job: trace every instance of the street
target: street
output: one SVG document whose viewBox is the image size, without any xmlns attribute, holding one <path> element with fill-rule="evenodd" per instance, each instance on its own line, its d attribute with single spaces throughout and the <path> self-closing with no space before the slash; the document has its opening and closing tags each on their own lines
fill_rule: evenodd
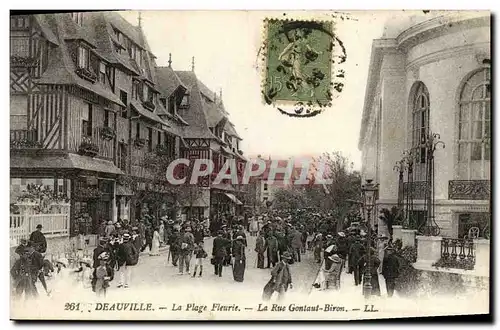
<svg viewBox="0 0 500 330">
<path fill-rule="evenodd" d="M 141 253 L 138 265 L 134 267 L 130 288 L 117 288 L 119 278 L 117 273 L 104 299 L 96 297 L 90 288 L 84 288 L 68 278 L 61 280 L 57 278 L 46 281 L 53 294 L 49 297 L 44 295 L 42 286 L 37 282 L 40 298 L 34 302 L 14 301 L 11 306 L 16 315 L 22 317 L 24 312 L 35 318 L 74 319 L 149 319 L 153 320 L 186 319 L 240 319 L 245 311 L 250 319 L 300 319 L 302 314 L 296 310 L 309 306 L 322 309 L 322 313 L 313 313 L 308 315 L 308 319 L 344 319 L 377 318 L 409 315 L 444 315 L 453 312 L 460 314 L 470 312 L 479 308 L 471 302 L 487 298 L 484 293 L 476 297 L 466 296 L 426 296 L 424 291 L 418 299 L 401 297 L 396 294 L 391 300 L 387 298 L 384 280 L 380 275 L 381 297 L 375 297 L 367 301 L 362 294 L 362 286 L 354 286 L 353 274 L 342 273 L 340 291 L 320 291 L 312 287 L 319 269 L 319 264 L 315 263 L 311 252 L 306 252 L 301 262 L 290 265 L 294 287 L 288 291 L 284 300 L 278 303 L 276 292 L 269 303 L 264 303 L 261 298 L 263 289 L 270 277 L 270 269 L 256 269 L 255 237 L 248 236 L 248 246 L 246 250 L 247 262 L 244 282 L 240 283 L 233 280 L 230 266 L 224 268 L 222 277 L 215 276 L 210 259 L 213 238 L 206 238 L 205 248 L 209 256 L 204 261 L 203 277 L 192 278 L 192 267 L 190 274 L 178 275 L 178 268 L 167 262 L 168 250 L 163 249 L 160 256 L 151 256 L 146 252 Z M 135 311 L 119 311 L 125 306 L 134 306 Z M 133 313 L 145 308 L 151 303 L 152 311 Z"/>
</svg>

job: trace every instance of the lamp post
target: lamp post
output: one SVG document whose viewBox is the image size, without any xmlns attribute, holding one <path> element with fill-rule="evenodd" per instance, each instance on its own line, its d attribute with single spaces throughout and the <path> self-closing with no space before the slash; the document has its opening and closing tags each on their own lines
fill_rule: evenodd
<svg viewBox="0 0 500 330">
<path fill-rule="evenodd" d="M 427 178 L 426 191 L 427 217 L 425 225 L 423 229 L 423 234 L 426 236 L 435 236 L 439 235 L 440 231 L 439 227 L 435 221 L 434 208 L 435 195 L 434 184 L 434 153 L 439 145 L 443 147 L 441 148 L 445 148 L 445 143 L 440 140 L 440 134 L 430 132 L 427 137 L 425 145 L 427 153 Z"/>
<path fill-rule="evenodd" d="M 372 290 L 371 279 L 371 243 L 372 237 L 371 212 L 375 204 L 375 197 L 378 190 L 378 184 L 374 184 L 371 179 L 367 179 L 365 184 L 362 187 L 363 196 L 364 200 L 364 208 L 366 211 L 368 229 L 367 250 L 366 248 L 367 258 L 367 266 L 365 271 L 364 280 L 363 290 L 365 298 L 370 298 Z"/>
</svg>

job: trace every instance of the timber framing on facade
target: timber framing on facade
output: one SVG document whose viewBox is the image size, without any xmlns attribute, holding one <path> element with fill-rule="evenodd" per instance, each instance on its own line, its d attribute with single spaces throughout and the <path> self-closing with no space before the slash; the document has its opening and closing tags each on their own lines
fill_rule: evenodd
<svg viewBox="0 0 500 330">
<path fill-rule="evenodd" d="M 239 148 L 240 138 L 229 121 L 221 100 L 197 79 L 194 72 L 176 72 L 170 68 L 157 66 L 155 57 L 140 26 L 133 26 L 117 13 L 109 12 L 13 15 L 10 21 L 10 102 L 11 186 L 11 203 L 15 203 L 16 199 L 30 182 L 52 183 L 53 193 L 69 198 L 71 219 L 70 235 L 76 234 L 75 220 L 85 213 L 92 217 L 92 232 L 103 221 L 115 221 L 119 218 L 135 221 L 145 212 L 175 216 L 172 212 L 177 207 L 168 201 L 158 210 L 148 209 L 147 201 L 139 201 L 134 190 L 126 184 L 132 181 L 145 183 L 134 187 L 139 188 L 159 184 L 144 167 L 144 159 L 153 154 L 172 160 L 179 157 L 217 159 L 236 158 L 242 169 L 246 160 Z M 200 208 L 199 216 L 208 216 L 211 204 L 195 202 Z M 210 192 L 211 177 L 200 181 L 200 189 L 205 188 Z M 215 125 L 207 124 L 213 116 L 222 116 Z M 155 187 L 159 194 L 165 193 L 163 187 Z"/>
</svg>

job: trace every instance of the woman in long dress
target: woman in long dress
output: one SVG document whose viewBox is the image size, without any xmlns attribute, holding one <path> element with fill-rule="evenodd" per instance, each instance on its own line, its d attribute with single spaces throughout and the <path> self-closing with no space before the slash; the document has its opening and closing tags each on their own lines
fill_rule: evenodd
<svg viewBox="0 0 500 330">
<path fill-rule="evenodd" d="M 238 236 L 233 244 L 233 254 L 234 258 L 233 273 L 233 277 L 235 281 L 239 282 L 243 282 L 246 265 L 246 258 L 245 251 L 244 236 Z"/>
<path fill-rule="evenodd" d="M 164 243 L 165 229 L 164 221 L 162 219 L 161 222 L 159 229 L 159 239 L 160 245 L 161 247 Z"/>
<path fill-rule="evenodd" d="M 151 256 L 157 256 L 159 255 L 160 239 L 159 231 L 158 227 L 155 227 L 153 234 L 153 236 L 151 250 L 149 254 Z"/>
</svg>

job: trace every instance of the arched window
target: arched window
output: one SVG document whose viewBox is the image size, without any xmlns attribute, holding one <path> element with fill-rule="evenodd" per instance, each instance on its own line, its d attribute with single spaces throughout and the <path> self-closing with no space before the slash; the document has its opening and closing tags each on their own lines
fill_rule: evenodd
<svg viewBox="0 0 500 330">
<path fill-rule="evenodd" d="M 490 179 L 490 157 L 491 117 L 490 104 L 491 100 L 490 95 L 490 68 L 485 68 L 472 74 L 463 86 L 460 95 L 458 133 L 458 177 L 463 180 Z"/>
<path fill-rule="evenodd" d="M 414 88 L 415 92 L 413 100 L 412 119 L 412 148 L 415 155 L 415 159 L 413 171 L 414 175 L 414 181 L 424 181 L 426 177 L 426 153 L 425 144 L 429 130 L 429 94 L 425 85 L 421 82 Z"/>
</svg>

